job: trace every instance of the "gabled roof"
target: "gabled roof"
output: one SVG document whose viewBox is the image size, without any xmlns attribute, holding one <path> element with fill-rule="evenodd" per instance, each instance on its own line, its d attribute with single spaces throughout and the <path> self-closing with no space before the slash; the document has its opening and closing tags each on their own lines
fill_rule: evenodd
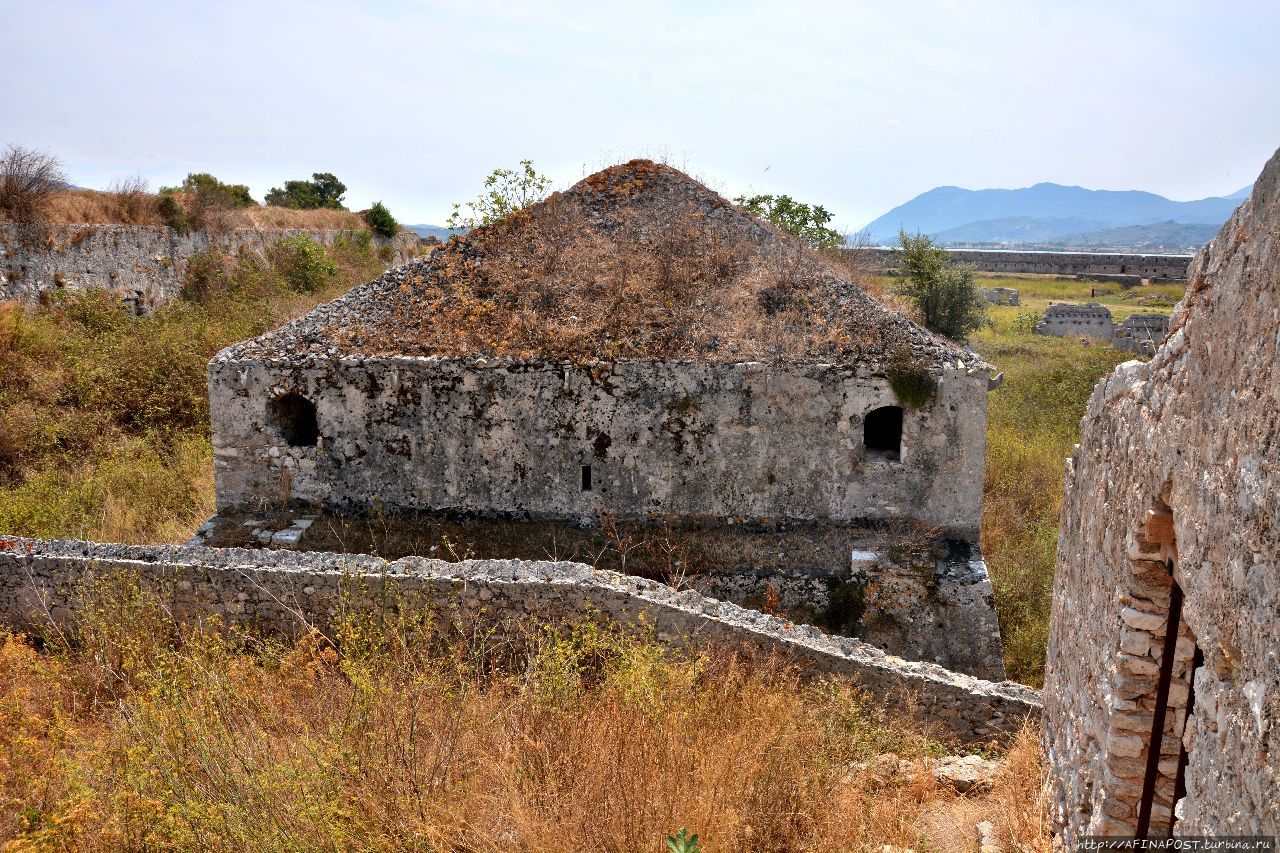
<svg viewBox="0 0 1280 853">
<path fill-rule="evenodd" d="M 731 203 L 676 168 L 637 159 L 591 175 L 569 189 L 446 244 L 428 256 L 395 269 L 278 330 L 226 352 L 230 358 L 298 354 L 431 355 L 446 357 L 493 356 L 526 359 L 651 359 L 750 360 L 842 363 L 903 361 L 929 366 L 976 358 L 869 297 L 856 283 L 856 274 L 839 258 L 822 254 Z"/>
</svg>

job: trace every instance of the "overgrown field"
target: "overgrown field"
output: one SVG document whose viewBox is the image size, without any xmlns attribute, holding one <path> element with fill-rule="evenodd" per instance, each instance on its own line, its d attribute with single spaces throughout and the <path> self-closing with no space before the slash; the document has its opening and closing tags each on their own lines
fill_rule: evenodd
<svg viewBox="0 0 1280 853">
<path fill-rule="evenodd" d="M 1039 687 L 1043 677 L 1065 463 L 1079 437 L 1079 423 L 1095 383 L 1118 363 L 1135 357 L 1104 344 L 1032 335 L 1036 315 L 1051 301 L 1098 301 L 1110 307 L 1117 321 L 1135 310 L 1168 314 L 1185 287 L 1177 283 L 1124 290 L 1120 285 L 1035 278 L 979 280 L 984 287 L 1007 286 L 1020 290 L 1022 306 L 991 308 L 992 326 L 976 334 L 971 344 L 1006 376 L 1002 386 L 990 394 L 982 546 L 996 590 L 996 607 L 1003 633 L 1006 667 L 1010 678 Z"/>
<path fill-rule="evenodd" d="M 622 634 L 583 623 L 505 631 L 501 642 L 468 632 L 429 642 L 435 626 L 419 607 L 399 608 L 412 616 L 349 614 L 334 633 L 336 647 L 313 632 L 290 646 L 213 624 L 180 628 L 126 576 L 97 581 L 70 637 L 53 629 L 36 641 L 0 633 L 0 841 L 6 851 L 59 849 L 555 851 L 660 851 L 667 835 L 685 827 L 711 851 L 880 851 L 883 844 L 940 851 L 974 849 L 976 821 L 990 819 L 1004 842 L 1048 851 L 1040 807 L 1038 749 L 1031 731 L 1016 741 L 991 791 L 963 798 L 934 781 L 922 761 L 942 748 L 912 727 L 884 717 L 844 683 L 804 681 L 775 659 L 742 656 L 729 649 L 663 650 L 641 633 Z"/>
<path fill-rule="evenodd" d="M 0 532 L 47 537 L 71 537 L 142 543 L 181 541 L 212 511 L 214 502 L 206 379 L 206 362 L 223 346 L 261 333 L 380 273 L 383 266 L 365 232 L 353 232 L 327 252 L 304 238 L 290 238 L 263 258 L 208 255 L 192 260 L 185 297 L 143 318 L 132 318 L 119 302 L 100 292 L 90 292 L 36 313 L 0 303 Z"/>
</svg>

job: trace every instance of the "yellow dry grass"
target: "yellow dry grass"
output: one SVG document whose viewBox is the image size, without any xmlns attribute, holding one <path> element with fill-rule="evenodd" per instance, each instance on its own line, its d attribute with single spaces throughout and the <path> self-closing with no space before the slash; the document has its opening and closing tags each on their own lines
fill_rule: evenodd
<svg viewBox="0 0 1280 853">
<path fill-rule="evenodd" d="M 682 826 L 700 835 L 704 851 L 879 851 L 885 843 L 913 850 L 970 851 L 976 846 L 975 822 L 990 819 L 1005 842 L 1047 852 L 1035 732 L 1027 731 L 1013 744 L 991 791 L 963 798 L 935 782 L 922 763 L 940 748 L 906 724 L 887 718 L 847 683 L 806 681 L 778 660 L 743 655 L 728 648 L 663 650 L 642 636 L 590 625 L 526 626 L 518 641 L 488 642 L 457 634 L 445 645 L 422 640 L 436 624 L 418 609 L 403 605 L 395 618 L 355 615 L 336 631 L 336 648 L 311 633 L 290 646 L 215 625 L 178 627 L 126 577 L 101 580 L 90 590 L 73 638 L 47 631 L 44 652 L 15 634 L 0 637 L 0 841 L 6 851 L 50 849 L 324 849 L 492 851 L 659 851 L 666 836 Z"/>
<path fill-rule="evenodd" d="M 156 227 L 164 227 L 165 223 L 157 208 L 159 196 L 135 191 L 114 192 L 86 190 L 64 190 L 51 197 L 43 221 L 47 224 L 117 224 Z M 218 227 L 227 228 L 336 230 L 367 230 L 368 226 L 357 212 L 330 209 L 300 210 L 269 206 L 255 206 L 243 208 L 218 210 Z"/>
</svg>

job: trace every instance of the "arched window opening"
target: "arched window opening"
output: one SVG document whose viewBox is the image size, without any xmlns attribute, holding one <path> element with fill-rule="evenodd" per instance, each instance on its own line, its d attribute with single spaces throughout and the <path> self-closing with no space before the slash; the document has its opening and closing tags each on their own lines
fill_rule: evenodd
<svg viewBox="0 0 1280 853">
<path fill-rule="evenodd" d="M 298 393 L 291 392 L 273 399 L 267 407 L 271 422 L 279 431 L 289 446 L 296 447 L 313 447 L 317 445 L 319 432 L 316 407 L 314 403 Z"/>
<path fill-rule="evenodd" d="M 884 406 L 868 412 L 864 418 L 864 446 L 869 457 L 883 460 L 898 461 L 901 457 L 901 444 L 903 420 L 903 409 L 898 406 Z"/>
</svg>

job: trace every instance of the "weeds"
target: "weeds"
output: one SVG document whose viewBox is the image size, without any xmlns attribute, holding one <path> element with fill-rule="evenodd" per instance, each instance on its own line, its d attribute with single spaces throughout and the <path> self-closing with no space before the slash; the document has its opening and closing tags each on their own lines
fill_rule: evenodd
<svg viewBox="0 0 1280 853">
<path fill-rule="evenodd" d="M 992 794 L 966 800 L 940 788 L 920 766 L 938 745 L 884 717 L 844 682 L 801 680 L 795 670 L 771 658 L 745 656 L 727 648 L 662 649 L 639 634 L 583 623 L 527 626 L 526 641 L 497 644 L 478 633 L 468 642 L 433 642 L 429 634 L 444 622 L 402 601 L 397 616 L 372 619 L 350 608 L 333 629 L 333 643 L 311 632 L 291 644 L 212 621 L 178 626 L 134 577 L 105 576 L 82 591 L 76 623 L 43 635 L 43 652 L 21 636 L 0 634 L 0 841 L 15 849 L 239 849 L 661 850 L 668 826 L 699 828 L 668 836 L 688 851 L 878 851 L 883 844 L 967 851 L 974 820 L 992 819 L 1009 841 L 1048 849 L 1031 809 L 1038 807 L 1039 771 L 1032 738 L 1016 747 Z M 915 770 L 883 776 L 873 769 L 889 753 Z"/>
</svg>

